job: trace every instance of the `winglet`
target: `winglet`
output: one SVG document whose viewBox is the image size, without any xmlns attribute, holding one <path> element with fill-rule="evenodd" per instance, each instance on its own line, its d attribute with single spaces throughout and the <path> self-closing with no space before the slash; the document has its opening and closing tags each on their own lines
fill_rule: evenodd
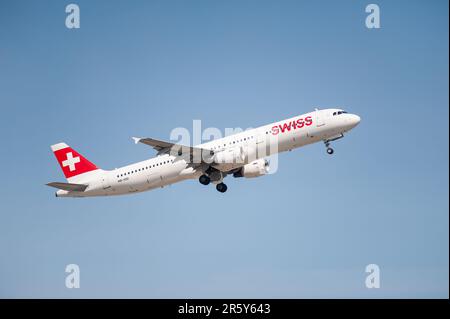
<svg viewBox="0 0 450 319">
<path fill-rule="evenodd" d="M 138 144 L 140 142 L 141 138 L 136 137 L 132 137 L 133 141 L 134 139 L 135 144 Z"/>
</svg>

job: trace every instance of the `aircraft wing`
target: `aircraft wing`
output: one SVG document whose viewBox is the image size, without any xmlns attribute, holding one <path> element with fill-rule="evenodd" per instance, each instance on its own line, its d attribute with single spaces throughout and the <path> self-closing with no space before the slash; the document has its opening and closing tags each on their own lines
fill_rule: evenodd
<svg viewBox="0 0 450 319">
<path fill-rule="evenodd" d="M 152 147 L 160 154 L 168 153 L 171 155 L 181 157 L 188 157 L 191 161 L 196 158 L 201 159 L 201 163 L 197 163 L 199 164 L 203 163 L 207 159 L 211 159 L 214 154 L 215 153 L 211 150 L 188 146 L 159 140 L 151 138 L 143 138 L 133 137 L 134 143 L 142 143 Z"/>
<path fill-rule="evenodd" d="M 60 182 L 52 182 L 45 185 L 68 191 L 78 191 L 83 192 L 88 186 L 89 185 L 81 184 L 66 183 Z"/>
</svg>

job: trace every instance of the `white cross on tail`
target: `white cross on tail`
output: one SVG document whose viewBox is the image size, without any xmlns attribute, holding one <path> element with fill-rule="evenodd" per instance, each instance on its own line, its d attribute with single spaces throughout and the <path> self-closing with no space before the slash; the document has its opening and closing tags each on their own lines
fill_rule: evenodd
<svg viewBox="0 0 450 319">
<path fill-rule="evenodd" d="M 74 159 L 72 152 L 69 152 L 66 154 L 67 158 L 65 161 L 62 161 L 62 166 L 64 167 L 69 166 L 69 170 L 72 171 L 76 170 L 75 169 L 75 164 L 80 162 L 80 157 L 75 157 Z"/>
</svg>

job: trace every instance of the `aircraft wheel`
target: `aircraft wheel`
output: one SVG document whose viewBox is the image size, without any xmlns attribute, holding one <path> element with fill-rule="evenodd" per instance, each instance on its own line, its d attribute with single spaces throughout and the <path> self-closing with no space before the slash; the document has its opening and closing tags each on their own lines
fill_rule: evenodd
<svg viewBox="0 0 450 319">
<path fill-rule="evenodd" d="M 330 155 L 334 153 L 334 150 L 333 149 L 329 147 L 328 149 L 327 147 L 327 153 Z"/>
<path fill-rule="evenodd" d="M 209 184 L 211 180 L 210 179 L 207 175 L 201 175 L 199 178 L 199 182 L 203 185 L 207 185 Z"/>
<path fill-rule="evenodd" d="M 222 193 L 225 193 L 227 191 L 227 187 L 226 184 L 222 183 L 220 183 L 216 185 L 217 192 L 218 191 Z"/>
</svg>

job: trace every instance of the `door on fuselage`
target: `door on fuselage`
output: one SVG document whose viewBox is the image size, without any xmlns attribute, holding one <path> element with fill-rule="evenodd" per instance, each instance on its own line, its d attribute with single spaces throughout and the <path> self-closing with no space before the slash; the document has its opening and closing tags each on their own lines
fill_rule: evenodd
<svg viewBox="0 0 450 319">
<path fill-rule="evenodd" d="M 259 158 L 264 158 L 270 155 L 271 151 L 273 151 L 273 146 L 271 150 L 271 139 L 271 134 L 266 133 L 266 131 L 258 131 L 257 133 L 257 137 L 256 148 L 253 153 L 257 154 L 255 158 L 261 159 Z M 277 146 L 276 151 L 278 148 Z"/>
<path fill-rule="evenodd" d="M 322 130 L 325 125 L 325 114 L 324 114 L 318 110 L 316 110 L 313 115 L 313 125 L 311 125 L 309 129 L 307 134 L 309 138 L 316 138 L 320 135 L 320 131 Z"/>
<path fill-rule="evenodd" d="M 318 128 L 323 127 L 325 125 L 325 121 L 324 117 L 325 115 L 324 113 L 319 111 L 320 110 L 316 110 L 315 114 L 316 120 L 316 125 L 314 125 Z"/>
<path fill-rule="evenodd" d="M 158 186 L 162 181 L 162 176 L 159 171 L 150 173 L 147 177 L 147 183 L 150 188 Z"/>
<path fill-rule="evenodd" d="M 108 174 L 104 174 L 102 178 L 102 187 L 103 191 L 107 194 L 113 191 L 111 183 L 111 179 Z"/>
</svg>

